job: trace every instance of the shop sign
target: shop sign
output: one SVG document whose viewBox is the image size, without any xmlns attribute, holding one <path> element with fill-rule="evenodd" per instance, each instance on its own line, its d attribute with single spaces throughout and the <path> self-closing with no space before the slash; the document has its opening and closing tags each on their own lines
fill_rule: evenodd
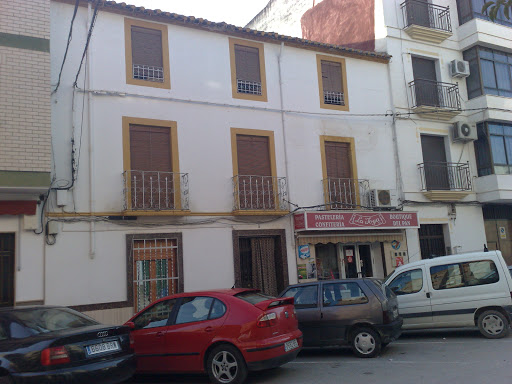
<svg viewBox="0 0 512 384">
<path fill-rule="evenodd" d="M 294 214 L 294 227 L 296 231 L 307 230 L 341 230 L 348 229 L 352 230 L 357 229 L 398 229 L 419 228 L 417 212 L 355 212 L 324 211 L 322 212 L 305 212 Z"/>
</svg>

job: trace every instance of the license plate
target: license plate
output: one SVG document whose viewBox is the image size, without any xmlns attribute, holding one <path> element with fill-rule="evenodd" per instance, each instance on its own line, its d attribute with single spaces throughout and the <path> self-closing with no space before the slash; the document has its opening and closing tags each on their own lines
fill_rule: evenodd
<svg viewBox="0 0 512 384">
<path fill-rule="evenodd" d="M 111 342 L 106 342 L 88 346 L 86 348 L 87 353 L 89 356 L 101 353 L 116 351 L 120 349 L 119 345 L 117 341 L 109 341 Z"/>
<path fill-rule="evenodd" d="M 298 342 L 295 338 L 294 340 L 289 341 L 284 344 L 284 346 L 285 352 L 286 352 L 290 351 L 299 347 Z"/>
</svg>

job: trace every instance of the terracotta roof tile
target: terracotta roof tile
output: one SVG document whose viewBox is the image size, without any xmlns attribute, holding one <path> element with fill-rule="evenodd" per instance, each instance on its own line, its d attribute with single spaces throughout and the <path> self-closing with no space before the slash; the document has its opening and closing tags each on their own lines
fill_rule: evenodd
<svg viewBox="0 0 512 384">
<path fill-rule="evenodd" d="M 134 16 L 157 16 L 161 19 L 163 18 L 172 23 L 203 29 L 211 31 L 213 28 L 215 32 L 228 33 L 234 31 L 240 36 L 244 36 L 249 39 L 253 37 L 257 39 L 263 37 L 267 41 L 272 41 L 276 43 L 283 42 L 293 42 L 296 46 L 313 47 L 328 49 L 334 54 L 348 54 L 354 57 L 378 59 L 378 61 L 387 62 L 390 60 L 391 56 L 386 53 L 368 51 L 336 45 L 313 41 L 296 37 L 292 37 L 272 32 L 259 31 L 243 27 L 239 27 L 223 22 L 214 22 L 201 18 L 196 18 L 192 16 L 186 16 L 168 12 L 164 12 L 158 9 L 153 10 L 128 4 L 124 2 L 108 1 L 103 2 L 105 7 L 120 11 L 129 12 Z M 99 0 L 85 0 L 89 2 L 94 2 Z"/>
</svg>

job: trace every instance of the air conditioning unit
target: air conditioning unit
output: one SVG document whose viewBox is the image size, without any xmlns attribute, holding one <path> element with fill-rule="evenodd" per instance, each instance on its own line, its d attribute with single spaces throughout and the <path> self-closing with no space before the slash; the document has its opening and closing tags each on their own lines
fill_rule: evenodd
<svg viewBox="0 0 512 384">
<path fill-rule="evenodd" d="M 458 121 L 454 123 L 453 128 L 453 142 L 461 142 L 477 140 L 478 138 L 477 133 L 477 129 L 476 124 Z"/>
<path fill-rule="evenodd" d="M 470 74 L 469 62 L 462 60 L 454 60 L 450 62 L 450 73 L 452 77 L 461 78 L 469 76 Z"/>
<path fill-rule="evenodd" d="M 369 192 L 368 203 L 369 207 L 374 208 L 392 208 L 398 206 L 397 201 L 396 194 L 394 190 L 375 189 L 371 189 Z"/>
</svg>

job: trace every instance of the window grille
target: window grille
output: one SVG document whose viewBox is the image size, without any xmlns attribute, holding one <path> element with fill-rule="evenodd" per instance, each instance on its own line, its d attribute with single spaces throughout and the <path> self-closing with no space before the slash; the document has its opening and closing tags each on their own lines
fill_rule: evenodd
<svg viewBox="0 0 512 384">
<path fill-rule="evenodd" d="M 139 311 L 154 301 L 160 298 L 177 293 L 179 280 L 177 256 L 178 248 L 175 239 L 147 239 L 143 240 L 133 240 L 134 277 L 135 310 Z"/>
<path fill-rule="evenodd" d="M 261 82 L 246 81 L 246 80 L 237 79 L 237 91 L 238 93 L 242 93 L 260 95 L 262 94 L 262 89 Z"/>
<path fill-rule="evenodd" d="M 163 67 L 160 67 L 144 65 L 134 64 L 133 67 L 133 78 L 136 79 L 151 81 L 158 82 L 163 82 L 164 80 Z"/>
<path fill-rule="evenodd" d="M 344 99 L 344 95 L 342 92 L 338 92 L 324 91 L 324 102 L 325 104 L 338 105 L 343 105 L 345 104 Z"/>
</svg>

